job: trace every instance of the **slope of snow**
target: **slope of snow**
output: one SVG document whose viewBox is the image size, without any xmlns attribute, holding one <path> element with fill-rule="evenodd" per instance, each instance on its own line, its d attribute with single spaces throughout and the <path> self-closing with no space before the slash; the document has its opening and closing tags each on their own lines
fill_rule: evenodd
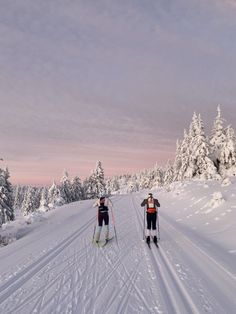
<svg viewBox="0 0 236 314">
<path fill-rule="evenodd" d="M 113 209 L 118 242 L 114 239 L 103 248 L 98 248 L 91 242 L 96 219 L 96 209 L 92 208 L 93 201 L 84 201 L 62 206 L 54 211 L 43 214 L 40 219 L 18 233 L 18 240 L 0 249 L 1 266 L 0 271 L 0 313 L 150 313 L 234 313 L 236 309 L 235 295 L 236 289 L 236 264 L 235 221 L 236 215 L 235 188 L 236 184 L 235 179 L 231 184 L 222 186 L 220 182 L 211 181 L 206 183 L 199 181 L 173 184 L 169 193 L 164 190 L 153 191 L 161 203 L 159 214 L 161 242 L 159 250 L 151 243 L 151 251 L 143 240 L 144 211 L 140 204 L 147 191 L 125 195 L 117 195 L 111 198 L 114 204 Z M 112 214 L 110 216 L 112 235 L 114 232 Z"/>
</svg>

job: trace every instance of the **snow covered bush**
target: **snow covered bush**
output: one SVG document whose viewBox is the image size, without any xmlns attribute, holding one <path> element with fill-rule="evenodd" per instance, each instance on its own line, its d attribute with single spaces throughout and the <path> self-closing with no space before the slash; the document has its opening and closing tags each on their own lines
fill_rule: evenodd
<svg viewBox="0 0 236 314">
<path fill-rule="evenodd" d="M 207 204 L 206 206 L 209 207 L 214 208 L 218 207 L 225 202 L 225 201 L 221 192 L 219 191 L 214 193 L 213 192 L 212 198 Z"/>
<path fill-rule="evenodd" d="M 0 246 L 5 246 L 15 241 L 16 240 L 16 236 L 14 226 L 14 222 L 10 221 L 12 222 L 8 222 L 2 225 L 2 228 L 0 230 Z"/>
<path fill-rule="evenodd" d="M 45 220 L 45 219 L 43 215 L 43 213 L 37 212 L 32 212 L 34 213 L 30 213 L 25 219 L 25 221 L 27 224 L 31 224 L 35 222 L 40 222 L 44 220 Z"/>
<path fill-rule="evenodd" d="M 231 185 L 231 182 L 229 178 L 227 177 L 223 179 L 221 183 L 221 186 L 227 186 Z"/>
<path fill-rule="evenodd" d="M 14 240 L 15 242 L 15 238 L 10 234 L 8 234 L 2 235 L 0 234 L 0 246 L 4 246 L 8 245 L 8 244 L 13 242 Z"/>
</svg>

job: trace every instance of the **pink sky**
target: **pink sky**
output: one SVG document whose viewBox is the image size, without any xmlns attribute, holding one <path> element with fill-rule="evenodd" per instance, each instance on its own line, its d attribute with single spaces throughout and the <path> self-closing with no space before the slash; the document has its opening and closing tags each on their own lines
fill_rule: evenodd
<svg viewBox="0 0 236 314">
<path fill-rule="evenodd" d="M 82 158 L 78 156 L 76 152 L 72 153 L 69 151 L 61 156 L 59 155 L 55 155 L 55 160 L 49 160 L 42 158 L 32 158 L 28 161 L 24 160 L 7 162 L 3 161 L 1 165 L 7 166 L 10 170 L 12 184 L 51 185 L 53 180 L 59 182 L 65 168 L 69 174 L 70 178 L 71 178 L 77 175 L 83 180 L 90 175 L 91 171 L 95 168 L 96 161 L 94 152 L 98 152 L 102 148 L 95 145 L 91 148 L 95 151 L 88 152 L 86 156 Z M 130 173 L 134 173 L 140 170 L 153 167 L 156 162 L 156 156 L 158 156 L 158 164 L 165 165 L 167 158 L 173 158 L 173 152 L 163 150 L 159 151 L 155 148 L 151 148 L 147 150 L 129 149 L 123 147 L 117 148 L 102 147 L 103 153 L 100 152 L 96 154 L 97 160 L 102 160 L 102 165 L 105 172 L 105 176 L 109 176 Z"/>
<path fill-rule="evenodd" d="M 209 135 L 217 107 L 221 103 L 222 115 L 235 128 L 236 114 L 235 100 L 236 96 L 236 11 L 231 1 L 182 0 L 178 1 L 94 1 L 49 1 L 14 0 L 1 2 L 0 19 L 0 64 L 1 70 L 0 85 L 1 133 L 0 152 L 4 160 L 2 167 L 9 167 L 12 182 L 21 184 L 50 185 L 53 179 L 59 181 L 65 168 L 71 177 L 78 175 L 83 179 L 88 176 L 98 160 L 102 162 L 106 175 L 132 173 L 140 169 L 153 167 L 156 162 L 161 165 L 174 158 L 176 139 L 182 139 L 184 128 L 188 128 L 194 111 L 201 114 Z"/>
</svg>

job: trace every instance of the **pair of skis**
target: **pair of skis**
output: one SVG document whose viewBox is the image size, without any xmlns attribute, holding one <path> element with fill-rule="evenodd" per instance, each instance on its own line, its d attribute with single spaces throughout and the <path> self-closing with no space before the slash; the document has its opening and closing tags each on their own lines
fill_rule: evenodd
<svg viewBox="0 0 236 314">
<path fill-rule="evenodd" d="M 152 241 L 157 248 L 159 248 L 159 247 L 158 243 L 153 241 L 153 237 L 152 236 Z M 151 248 L 151 242 L 147 242 L 146 240 L 146 242 L 148 246 L 150 250 Z"/>
<path fill-rule="evenodd" d="M 114 238 L 112 237 L 103 241 L 95 242 L 94 242 L 97 246 L 101 248 L 106 246 L 108 243 L 109 242 Z"/>
</svg>

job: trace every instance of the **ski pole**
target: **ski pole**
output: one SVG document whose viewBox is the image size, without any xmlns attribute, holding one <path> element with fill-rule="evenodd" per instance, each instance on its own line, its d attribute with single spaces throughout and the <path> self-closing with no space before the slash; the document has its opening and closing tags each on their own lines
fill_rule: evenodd
<svg viewBox="0 0 236 314">
<path fill-rule="evenodd" d="M 96 221 L 95 223 L 93 233 L 92 242 L 94 242 L 94 239 L 96 227 Z"/>
<path fill-rule="evenodd" d="M 96 217 L 95 221 L 93 233 L 92 242 L 94 241 L 95 234 L 96 228 L 98 217 L 98 211 Z"/>
<path fill-rule="evenodd" d="M 143 227 L 143 241 L 145 238 L 145 207 L 144 209 L 144 214 Z"/>
<path fill-rule="evenodd" d="M 112 219 L 113 225 L 115 236 L 116 242 L 118 246 L 117 232 L 116 234 L 115 220 L 113 210 L 113 205 L 111 201 L 112 206 L 111 207 L 111 208 Z"/>
<path fill-rule="evenodd" d="M 110 198 L 108 198 L 112 206 L 111 207 L 111 211 L 113 224 L 114 232 L 117 245 L 118 245 L 117 232 L 116 234 L 115 220 L 113 210 L 113 203 Z"/>
<path fill-rule="evenodd" d="M 159 214 L 157 210 L 157 215 L 158 229 L 158 240 L 160 240 L 160 234 L 159 221 Z"/>
</svg>

